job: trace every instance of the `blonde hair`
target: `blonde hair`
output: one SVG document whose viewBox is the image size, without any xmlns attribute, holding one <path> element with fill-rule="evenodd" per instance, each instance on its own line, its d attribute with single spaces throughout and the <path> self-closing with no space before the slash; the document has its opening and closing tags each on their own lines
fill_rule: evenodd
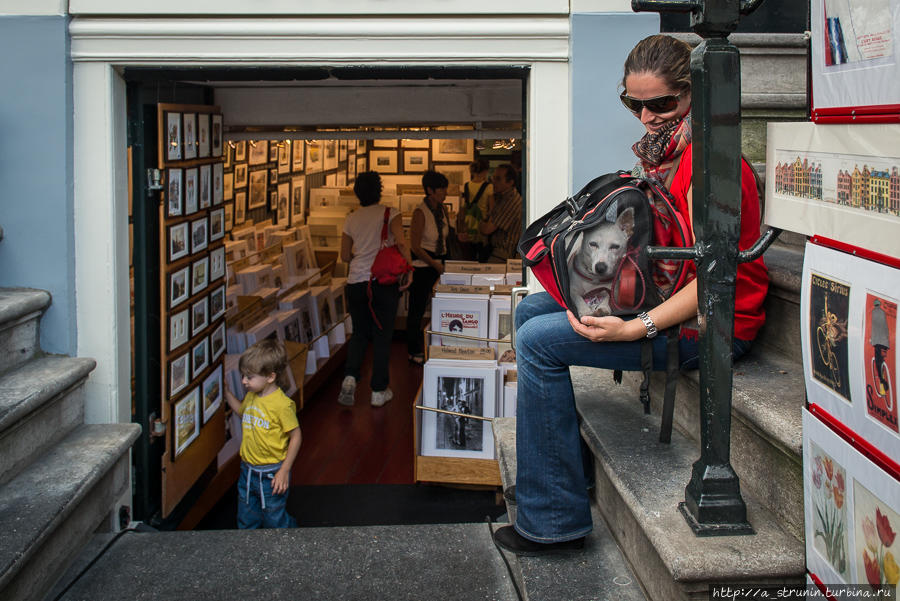
<svg viewBox="0 0 900 601">
<path fill-rule="evenodd" d="M 630 74 L 637 73 L 651 73 L 661 78 L 670 89 L 680 92 L 687 92 L 691 90 L 690 56 L 691 48 L 687 43 L 665 34 L 656 34 L 643 39 L 630 52 L 624 64 L 624 75 L 621 84 L 623 88 L 627 88 L 625 81 Z"/>
<path fill-rule="evenodd" d="M 241 374 L 260 375 L 267 376 L 273 372 L 276 376 L 276 383 L 283 391 L 291 386 L 286 373 L 287 365 L 287 354 L 283 344 L 275 339 L 266 339 L 252 345 L 243 352 L 238 363 Z"/>
</svg>

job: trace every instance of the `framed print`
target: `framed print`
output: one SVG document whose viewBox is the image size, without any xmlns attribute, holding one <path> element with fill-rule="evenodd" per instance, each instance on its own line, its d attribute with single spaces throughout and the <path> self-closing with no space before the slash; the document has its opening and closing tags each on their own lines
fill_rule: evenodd
<svg viewBox="0 0 900 601">
<path fill-rule="evenodd" d="M 372 142 L 372 148 L 397 148 L 399 143 L 399 139 L 373 139 Z"/>
<path fill-rule="evenodd" d="M 306 150 L 305 163 L 306 161 L 306 172 L 308 175 L 320 172 L 323 168 L 323 143 L 318 141 L 307 141 L 305 146 Z"/>
<path fill-rule="evenodd" d="M 277 164 L 279 151 L 278 148 L 278 143 L 274 141 L 268 141 L 269 150 L 268 151 L 268 162 L 276 162 Z"/>
<path fill-rule="evenodd" d="M 220 209 L 215 209 L 210 212 L 210 229 L 209 238 L 210 242 L 224 238 L 225 234 L 225 223 L 224 208 L 218 208 Z"/>
<path fill-rule="evenodd" d="M 403 148 L 422 149 L 427 149 L 430 147 L 431 143 L 429 139 L 401 139 L 401 145 Z"/>
<path fill-rule="evenodd" d="M 197 294 L 208 286 L 209 280 L 209 257 L 204 257 L 192 263 L 191 268 L 191 295 Z"/>
<path fill-rule="evenodd" d="M 212 291 L 209 296 L 209 311 L 210 315 L 209 320 L 211 322 L 224 315 L 226 309 L 225 294 L 226 290 L 224 285 L 222 285 Z"/>
<path fill-rule="evenodd" d="M 404 172 L 424 172 L 428 170 L 428 150 L 404 150 L 403 156 L 404 158 Z"/>
<path fill-rule="evenodd" d="M 235 143 L 234 154 L 234 161 L 236 162 L 247 161 L 247 140 L 240 140 Z"/>
<path fill-rule="evenodd" d="M 209 273 L 209 281 L 214 282 L 225 275 L 225 246 L 220 246 L 210 252 L 209 259 L 210 264 Z"/>
<path fill-rule="evenodd" d="M 456 186 L 461 190 L 464 185 L 470 178 L 470 173 L 468 165 L 434 165 L 432 169 L 443 174 L 447 177 L 450 187 Z"/>
<path fill-rule="evenodd" d="M 200 429 L 200 401 L 200 388 L 196 387 L 173 406 L 174 421 L 174 454 L 176 458 L 186 450 L 199 435 Z"/>
<path fill-rule="evenodd" d="M 233 172 L 229 173 L 223 173 L 223 200 L 233 200 L 234 184 L 234 173 Z"/>
<path fill-rule="evenodd" d="M 190 295 L 188 283 L 190 268 L 186 267 L 171 273 L 169 276 L 169 308 L 170 310 L 187 299 Z"/>
<path fill-rule="evenodd" d="M 249 165 L 258 165 L 267 163 L 269 159 L 268 146 L 268 141 L 264 140 L 249 141 Z"/>
<path fill-rule="evenodd" d="M 205 297 L 191 305 L 191 335 L 195 336 L 208 326 L 209 322 L 209 307 L 208 298 Z"/>
<path fill-rule="evenodd" d="M 290 182 L 283 182 L 278 184 L 277 189 L 277 194 L 278 198 L 277 203 L 277 223 L 279 226 L 283 224 L 289 224 L 289 216 L 290 190 L 291 186 Z"/>
<path fill-rule="evenodd" d="M 213 114 L 212 118 L 211 145 L 211 156 L 216 157 L 221 157 L 223 154 L 223 118 L 221 114 Z"/>
<path fill-rule="evenodd" d="M 173 351 L 188 341 L 189 337 L 189 311 L 186 309 L 169 316 L 169 351 Z"/>
<path fill-rule="evenodd" d="M 199 209 L 205 209 L 210 207 L 212 203 L 212 189 L 211 174 L 212 172 L 211 165 L 202 165 L 199 169 L 200 184 L 199 199 Z"/>
<path fill-rule="evenodd" d="M 348 151 L 351 153 L 355 153 L 357 150 L 357 140 L 353 139 L 349 139 L 351 140 L 348 140 Z"/>
<path fill-rule="evenodd" d="M 226 169 L 231 168 L 233 161 L 234 147 L 235 143 L 231 141 L 223 144 L 224 156 L 224 165 Z"/>
<path fill-rule="evenodd" d="M 234 224 L 233 205 L 234 204 L 230 202 L 224 205 L 225 225 L 225 229 L 226 233 L 232 231 Z"/>
<path fill-rule="evenodd" d="M 248 167 L 246 163 L 239 164 L 236 164 L 234 170 L 234 180 L 233 182 L 234 188 L 245 188 L 248 184 Z"/>
<path fill-rule="evenodd" d="M 206 158 L 210 156 L 211 141 L 210 138 L 210 115 L 206 113 L 199 113 L 197 120 L 197 135 L 198 139 L 197 144 L 198 151 L 197 155 L 201 158 Z"/>
<path fill-rule="evenodd" d="M 324 143 L 324 163 L 323 167 L 325 171 L 337 168 L 338 164 L 337 145 L 337 140 L 326 140 Z"/>
<path fill-rule="evenodd" d="M 347 161 L 348 151 L 348 144 L 347 140 L 338 140 L 338 158 L 339 162 Z"/>
<path fill-rule="evenodd" d="M 189 226 L 188 222 L 183 222 L 175 225 L 169 226 L 168 230 L 169 246 L 169 262 L 173 262 L 189 254 L 189 240 L 188 238 Z"/>
<path fill-rule="evenodd" d="M 167 169 L 167 186 L 166 190 L 167 202 L 167 216 L 172 217 L 183 215 L 183 169 Z"/>
<path fill-rule="evenodd" d="M 290 173 L 291 169 L 291 140 L 284 140 L 277 145 L 278 151 L 278 169 L 279 173 Z"/>
<path fill-rule="evenodd" d="M 250 210 L 261 207 L 265 207 L 267 200 L 267 183 L 268 169 L 262 169 L 250 172 L 249 177 L 249 203 L 247 209 Z"/>
<path fill-rule="evenodd" d="M 223 321 L 214 329 L 210 337 L 210 342 L 211 360 L 214 361 L 218 359 L 224 352 L 226 348 L 225 322 Z"/>
<path fill-rule="evenodd" d="M 345 170 L 341 170 L 336 173 L 336 186 L 340 188 L 346 187 L 347 183 L 347 175 Z"/>
<path fill-rule="evenodd" d="M 202 404 L 203 422 L 206 423 L 215 413 L 221 405 L 223 397 L 223 381 L 222 377 L 223 373 L 222 365 L 218 365 L 204 380 L 202 386 Z"/>
<path fill-rule="evenodd" d="M 184 194 L 185 198 L 184 214 L 189 215 L 198 211 L 199 207 L 198 201 L 199 197 L 198 172 L 197 167 L 185 170 Z"/>
<path fill-rule="evenodd" d="M 191 254 L 195 253 L 205 249 L 208 244 L 208 221 L 205 217 L 204 218 L 191 222 Z"/>
<path fill-rule="evenodd" d="M 193 159 L 197 157 L 197 132 L 196 113 L 185 113 L 183 117 L 184 143 L 184 158 L 187 160 Z"/>
<path fill-rule="evenodd" d="M 165 112 L 166 134 L 166 161 L 177 161 L 183 159 L 182 113 L 170 112 Z"/>
<path fill-rule="evenodd" d="M 398 154 L 397 150 L 373 150 L 368 154 L 372 164 L 372 170 L 380 173 L 391 174 L 398 172 Z"/>
<path fill-rule="evenodd" d="M 169 372 L 169 397 L 173 396 L 185 388 L 190 381 L 189 374 L 189 354 L 186 353 L 170 361 L 168 366 Z"/>
<path fill-rule="evenodd" d="M 430 362 L 425 365 L 423 381 L 423 405 L 457 413 L 488 417 L 495 417 L 498 367 L 461 367 L 434 364 Z M 457 416 L 426 411 L 422 417 L 422 455 L 491 459 L 495 456 L 491 422 Z"/>
<path fill-rule="evenodd" d="M 357 154 L 364 153 L 367 149 L 367 140 L 363 139 L 362 139 L 358 141 L 357 152 Z"/>
<path fill-rule="evenodd" d="M 489 302 L 487 298 L 475 298 L 467 299 L 439 296 L 435 296 L 432 301 L 431 318 L 431 329 L 436 332 L 454 333 L 481 338 L 486 338 L 488 334 Z M 485 346 L 480 341 L 438 336 L 432 336 L 432 344 L 444 346 Z"/>
<path fill-rule="evenodd" d="M 367 171 L 367 158 L 364 156 L 356 158 L 356 173 L 359 174 Z"/>
<path fill-rule="evenodd" d="M 269 173 L 268 182 L 273 185 L 277 184 L 278 178 L 278 169 L 276 168 L 271 168 L 270 170 L 269 168 Z"/>
<path fill-rule="evenodd" d="M 337 173 L 331 173 L 326 176 L 325 185 L 332 188 L 337 186 Z"/>
<path fill-rule="evenodd" d="M 246 191 L 240 191 L 235 193 L 234 210 L 234 224 L 241 224 L 245 222 L 246 200 L 247 195 Z"/>
<path fill-rule="evenodd" d="M 277 211 L 278 197 L 277 190 L 269 191 L 269 202 L 268 206 L 271 211 Z"/>
<path fill-rule="evenodd" d="M 221 205 L 224 201 L 224 166 L 222 162 L 213 164 L 213 192 L 212 205 Z"/>
<path fill-rule="evenodd" d="M 304 223 L 305 211 L 305 176 L 294 176 L 291 181 L 291 201 L 290 218 L 291 224 L 300 224 Z"/>
<path fill-rule="evenodd" d="M 305 144 L 304 140 L 293 140 L 291 148 L 292 150 L 291 166 L 293 171 L 302 171 L 304 167 Z"/>
<path fill-rule="evenodd" d="M 431 141 L 432 157 L 432 161 L 465 162 L 469 162 L 473 160 L 474 154 L 474 139 L 435 139 Z"/>
<path fill-rule="evenodd" d="M 354 182 L 356 177 L 356 173 L 357 163 L 355 158 L 351 158 L 347 163 L 347 179 L 348 183 Z"/>
</svg>

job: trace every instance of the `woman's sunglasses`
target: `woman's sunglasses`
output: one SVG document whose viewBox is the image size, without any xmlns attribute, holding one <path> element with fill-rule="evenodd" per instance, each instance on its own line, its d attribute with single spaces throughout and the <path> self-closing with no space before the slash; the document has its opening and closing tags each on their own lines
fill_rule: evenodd
<svg viewBox="0 0 900 601">
<path fill-rule="evenodd" d="M 658 114 L 663 113 L 670 112 L 676 109 L 679 101 L 680 94 L 669 95 L 665 95 L 647 99 L 637 99 L 629 96 L 623 91 L 620 96 L 620 100 L 627 109 L 636 114 L 641 112 L 643 108 L 647 108 L 650 112 Z"/>
</svg>

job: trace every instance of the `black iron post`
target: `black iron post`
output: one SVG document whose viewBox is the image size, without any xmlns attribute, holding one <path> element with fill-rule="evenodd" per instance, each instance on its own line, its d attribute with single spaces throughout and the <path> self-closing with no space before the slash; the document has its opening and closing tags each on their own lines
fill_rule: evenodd
<svg viewBox="0 0 900 601">
<path fill-rule="evenodd" d="M 745 504 L 741 496 L 739 480 L 730 463 L 730 441 L 733 374 L 732 355 L 736 269 L 739 260 L 747 260 L 738 251 L 741 203 L 740 90 L 740 58 L 738 49 L 726 38 L 736 27 L 741 13 L 751 12 L 759 3 L 736 0 L 632 0 L 633 10 L 691 12 L 692 29 L 705 39 L 691 54 L 693 145 L 693 223 L 696 243 L 694 248 L 678 251 L 654 250 L 650 256 L 695 260 L 697 266 L 700 327 L 701 456 L 693 465 L 691 480 L 685 490 L 685 501 L 678 506 L 697 536 L 749 534 L 755 532 L 747 520 Z"/>
</svg>

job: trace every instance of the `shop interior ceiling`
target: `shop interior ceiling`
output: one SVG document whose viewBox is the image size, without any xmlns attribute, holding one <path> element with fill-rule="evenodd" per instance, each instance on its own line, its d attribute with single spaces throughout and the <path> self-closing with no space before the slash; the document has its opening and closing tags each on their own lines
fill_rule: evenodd
<svg viewBox="0 0 900 601">
<path fill-rule="evenodd" d="M 215 104 L 219 105 L 225 118 L 225 138 L 233 140 L 266 137 L 285 139 L 367 138 L 434 138 L 433 129 L 450 125 L 460 129 L 443 130 L 440 137 L 461 137 L 483 139 L 522 137 L 523 91 L 527 69 L 487 67 L 330 67 L 268 68 L 240 68 L 128 69 L 126 78 L 158 82 L 162 85 L 202 85 L 212 90 Z"/>
</svg>

